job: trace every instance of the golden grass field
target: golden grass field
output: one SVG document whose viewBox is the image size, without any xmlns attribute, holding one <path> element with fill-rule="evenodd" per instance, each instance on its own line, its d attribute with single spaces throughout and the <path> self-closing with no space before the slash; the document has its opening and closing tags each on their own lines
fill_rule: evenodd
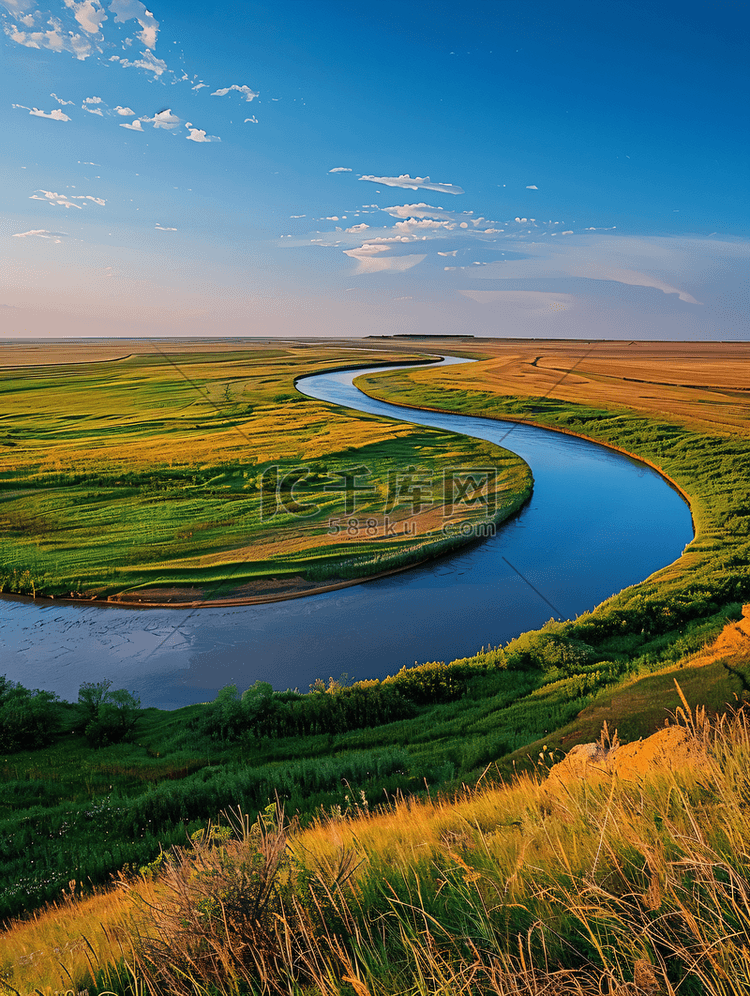
<svg viewBox="0 0 750 996">
<path fill-rule="evenodd" d="M 624 407 L 646 413 L 678 419 L 703 431 L 750 433 L 750 342 L 668 342 L 564 340 L 462 340 L 456 344 L 458 355 L 472 355 L 483 358 L 480 364 L 410 372 L 404 375 L 414 383 L 463 390 L 479 390 L 501 395 L 546 397 L 611 408 Z M 450 340 L 419 340 L 419 348 L 451 351 Z"/>
<path fill-rule="evenodd" d="M 530 475 L 521 460 L 494 447 L 453 434 L 421 429 L 337 408 L 302 396 L 294 387 L 295 378 L 329 368 L 416 358 L 414 351 L 367 351 L 344 345 L 118 341 L 113 343 L 5 344 L 0 351 L 0 531 L 3 537 L 2 590 L 26 594 L 112 599 L 142 603 L 194 603 L 279 597 L 396 568 L 439 551 L 444 544 L 443 525 L 478 517 L 468 506 L 446 520 L 438 493 L 426 504 L 388 501 L 395 473 L 437 480 L 446 466 L 494 463 L 500 468 L 497 495 L 500 520 L 516 509 L 530 492 Z M 303 467 L 294 497 L 300 505 L 263 515 L 262 495 L 276 469 L 279 480 Z M 360 467 L 358 483 L 367 487 L 352 510 L 336 485 L 352 467 Z M 298 515 L 299 507 L 319 510 Z"/>
</svg>

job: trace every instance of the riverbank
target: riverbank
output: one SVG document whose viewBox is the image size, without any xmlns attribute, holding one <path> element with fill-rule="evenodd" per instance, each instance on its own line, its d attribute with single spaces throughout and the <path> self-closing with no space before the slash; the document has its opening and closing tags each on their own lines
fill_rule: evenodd
<svg viewBox="0 0 750 996">
<path fill-rule="evenodd" d="M 690 507 L 695 534 L 683 557 L 616 601 L 621 605 L 639 599 L 654 603 L 654 611 L 673 612 L 667 606 L 674 600 L 692 611 L 726 598 L 746 599 L 750 590 L 750 421 L 750 365 L 736 366 L 741 353 L 750 358 L 749 344 L 599 343 L 521 342 L 482 344 L 486 359 L 461 370 L 390 373 L 377 377 L 357 377 L 357 386 L 371 397 L 412 408 L 532 424 L 559 433 L 585 438 L 649 465 L 683 495 Z M 685 345 L 684 358 L 667 385 L 670 365 Z M 664 395 L 659 416 L 653 412 L 657 389 Z"/>
</svg>

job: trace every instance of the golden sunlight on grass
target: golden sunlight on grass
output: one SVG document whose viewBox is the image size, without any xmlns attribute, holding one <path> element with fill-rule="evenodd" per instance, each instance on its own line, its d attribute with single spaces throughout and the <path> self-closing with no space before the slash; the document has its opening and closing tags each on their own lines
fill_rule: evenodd
<svg viewBox="0 0 750 996">
<path fill-rule="evenodd" d="M 267 347 L 245 343 L 122 343 L 114 358 L 103 345 L 90 358 L 80 344 L 53 348 L 44 365 L 31 345 L 0 354 L 4 370 L 0 392 L 0 482 L 5 486 L 0 521 L 3 555 L 0 565 L 0 591 L 39 596 L 182 602 L 257 599 L 277 591 L 280 578 L 287 594 L 393 570 L 442 551 L 446 544 L 439 484 L 446 467 L 497 466 L 497 522 L 518 509 L 530 494 L 531 476 L 523 461 L 495 447 L 468 438 L 363 415 L 302 396 L 294 387 L 295 378 L 326 369 L 416 357 L 386 349 L 375 354 L 343 345 Z M 392 517 L 383 513 L 396 486 L 408 474 L 432 483 L 431 499 L 408 514 L 403 506 Z M 476 502 L 462 518 L 473 521 L 484 506 Z"/>
<path fill-rule="evenodd" d="M 30 922 L 12 925 L 2 939 L 2 966 L 12 992 L 50 991 L 68 972 L 71 989 L 86 983 L 86 968 L 121 962 L 119 971 L 98 977 L 116 988 L 131 971 L 144 992 L 168 996 L 268 992 L 323 996 L 415 994 L 610 994 L 620 996 L 697 993 L 707 996 L 739 996 L 750 983 L 750 887 L 745 860 L 750 834 L 750 818 L 745 801 L 750 749 L 750 723 L 744 711 L 711 719 L 683 703 L 672 726 L 639 745 L 623 747 L 605 732 L 596 748 L 597 764 L 581 767 L 564 762 L 547 775 L 551 758 L 540 751 L 538 775 L 519 777 L 511 785 L 465 789 L 456 799 L 394 800 L 377 813 L 356 802 L 347 815 L 331 810 L 304 831 L 286 824 L 281 810 L 267 811 L 255 825 L 228 810 L 235 839 L 209 832 L 165 861 L 156 885 L 140 877 L 130 878 L 118 892 L 61 905 Z"/>
</svg>

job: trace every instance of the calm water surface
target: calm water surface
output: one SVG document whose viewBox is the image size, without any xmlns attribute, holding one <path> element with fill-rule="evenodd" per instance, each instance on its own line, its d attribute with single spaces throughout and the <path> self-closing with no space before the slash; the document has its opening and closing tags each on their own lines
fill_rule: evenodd
<svg viewBox="0 0 750 996">
<path fill-rule="evenodd" d="M 499 529 L 496 536 L 461 552 L 394 576 L 337 591 L 275 604 L 193 610 L 137 610 L 0 600 L 0 673 L 29 687 L 45 688 L 75 700 L 81 682 L 105 679 L 140 694 L 143 704 L 169 708 L 212 698 L 224 684 L 236 683 L 242 690 L 260 678 L 279 688 L 306 687 L 319 676 L 382 677 L 416 661 L 447 660 L 472 654 L 483 645 L 502 643 L 523 631 L 540 626 L 557 611 L 569 619 L 677 559 L 693 535 L 690 511 L 681 496 L 651 468 L 592 443 L 533 427 L 492 420 L 410 410 L 369 399 L 351 385 L 361 371 L 305 377 L 298 386 L 305 394 L 358 410 L 467 434 L 501 444 L 521 456 L 531 466 L 535 483 L 532 500 L 518 517 Z"/>
</svg>

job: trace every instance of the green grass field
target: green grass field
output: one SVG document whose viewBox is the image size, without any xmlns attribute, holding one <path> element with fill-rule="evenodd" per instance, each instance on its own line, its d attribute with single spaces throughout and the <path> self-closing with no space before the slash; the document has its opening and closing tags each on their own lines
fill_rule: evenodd
<svg viewBox="0 0 750 996">
<path fill-rule="evenodd" d="M 5 369 L 0 386 L 0 590 L 35 595 L 106 597 L 143 601 L 184 601 L 273 595 L 372 574 L 412 563 L 457 544 L 461 536 L 446 536 L 442 526 L 482 520 L 480 505 L 447 508 L 442 499 L 443 473 L 448 466 L 492 465 L 499 468 L 491 518 L 498 522 L 520 507 L 531 492 L 531 475 L 523 461 L 499 448 L 452 434 L 419 429 L 330 406 L 299 395 L 294 386 L 295 377 L 334 366 L 363 363 L 357 350 L 314 348 L 218 350 L 214 352 L 138 353 L 118 360 Z"/>
<path fill-rule="evenodd" d="M 710 766 L 626 782 L 572 783 L 555 794 L 525 778 L 530 771 L 541 775 L 574 744 L 596 741 L 604 722 L 626 742 L 655 732 L 688 702 L 720 716 L 750 694 L 747 621 L 735 625 L 750 594 L 748 433 L 648 415 L 628 408 L 430 384 L 435 372 L 368 377 L 367 389 L 407 403 L 492 416 L 525 418 L 623 447 L 661 467 L 690 495 L 698 536 L 678 562 L 572 621 L 556 622 L 460 661 L 427 663 L 379 681 L 317 681 L 306 694 L 258 683 L 244 691 L 225 687 L 214 702 L 171 712 L 142 711 L 129 740 L 96 742 L 82 706 L 11 687 L 0 688 L 0 918 L 33 914 L 0 937 L 0 973 L 17 992 L 51 994 L 62 985 L 136 996 L 149 980 L 158 996 L 292 992 L 307 996 L 388 996 L 397 991 L 418 994 L 625 993 L 734 996 L 746 990 L 750 903 L 746 871 L 748 720 L 718 719 L 711 729 L 689 720 L 710 754 Z M 188 837 L 238 807 L 259 825 L 236 844 L 190 848 L 159 860 L 160 849 L 188 844 Z M 369 435 L 357 451 L 416 442 L 399 428 L 364 418 Z M 253 917 L 264 875 L 273 883 L 268 922 Z M 268 808 L 279 801 L 296 823 L 280 835 Z M 90 895 L 120 868 L 126 889 Z M 49 900 L 59 903 L 47 913 L 33 913 Z M 273 460 L 301 459 L 280 449 Z M 278 841 L 276 864 L 264 863 Z M 291 445 L 287 426 L 278 446 Z"/>
</svg>

